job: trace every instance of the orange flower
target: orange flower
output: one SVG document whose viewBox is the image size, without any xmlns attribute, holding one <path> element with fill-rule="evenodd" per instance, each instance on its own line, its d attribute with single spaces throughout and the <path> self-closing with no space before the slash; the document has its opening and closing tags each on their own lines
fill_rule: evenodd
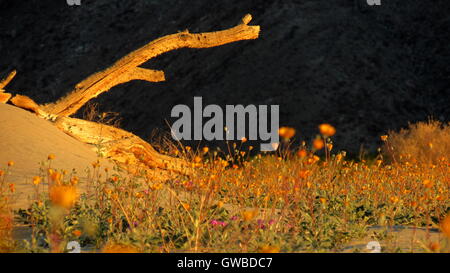
<svg viewBox="0 0 450 273">
<path fill-rule="evenodd" d="M 318 138 L 317 138 L 313 141 L 313 145 L 314 149 L 319 150 L 321 150 L 324 146 L 324 141 L 322 139 Z"/>
<path fill-rule="evenodd" d="M 321 159 L 317 156 L 315 155 L 312 157 L 308 158 L 307 162 L 305 163 L 309 164 L 313 164 L 319 161 Z"/>
<path fill-rule="evenodd" d="M 294 128 L 288 127 L 283 127 L 279 128 L 279 135 L 283 138 L 288 139 L 292 138 L 295 134 L 296 132 Z"/>
<path fill-rule="evenodd" d="M 155 191 L 155 190 L 159 190 L 164 186 L 160 183 L 157 183 L 153 184 L 150 188 Z"/>
<path fill-rule="evenodd" d="M 298 151 L 297 154 L 299 157 L 303 158 L 307 156 L 307 151 L 304 149 L 302 149 Z"/>
<path fill-rule="evenodd" d="M 103 192 L 109 197 L 111 195 L 112 191 L 111 189 L 105 188 L 104 187 Z"/>
<path fill-rule="evenodd" d="M 64 208 L 69 209 L 74 205 L 78 198 L 78 194 L 77 189 L 73 186 L 68 186 L 56 185 L 58 186 L 53 186 L 50 188 L 49 195 L 50 199 L 53 204 Z"/>
<path fill-rule="evenodd" d="M 242 212 L 242 216 L 245 221 L 250 221 L 255 218 L 258 214 L 258 209 L 253 209 L 255 210 L 246 210 Z"/>
<path fill-rule="evenodd" d="M 98 159 L 97 161 L 91 163 L 94 169 L 100 167 L 100 163 Z"/>
<path fill-rule="evenodd" d="M 230 164 L 228 162 L 224 160 L 220 160 L 220 164 L 221 164 L 223 168 L 224 166 L 224 168 L 228 166 Z"/>
<path fill-rule="evenodd" d="M 434 186 L 434 182 L 431 181 L 427 179 L 428 180 L 425 180 L 422 182 L 426 189 L 427 188 L 432 188 Z"/>
<path fill-rule="evenodd" d="M 446 235 L 449 239 L 450 237 L 450 214 L 448 214 L 441 223 L 441 229 L 445 236 Z"/>
<path fill-rule="evenodd" d="M 79 230 L 75 230 L 71 233 L 76 237 L 80 237 L 82 234 L 83 233 Z"/>
<path fill-rule="evenodd" d="M 202 160 L 202 158 L 198 156 L 197 155 L 194 159 L 195 164 L 196 163 L 200 163 Z"/>
<path fill-rule="evenodd" d="M 70 181 L 71 185 L 77 185 L 79 181 L 79 178 L 76 176 L 72 176 L 74 177 L 71 177 Z"/>
<path fill-rule="evenodd" d="M 4 171 L 2 170 L 0 170 L 0 177 L 4 175 Z"/>
<path fill-rule="evenodd" d="M 323 124 L 319 125 L 319 130 L 322 135 L 329 137 L 333 136 L 336 132 L 336 130 L 332 125 L 328 124 Z"/>
<path fill-rule="evenodd" d="M 309 170 L 303 170 L 299 171 L 299 176 L 301 179 L 305 179 L 310 175 L 311 171 Z"/>
<path fill-rule="evenodd" d="M 33 177 L 33 184 L 35 185 L 39 185 L 41 181 L 41 180 L 40 176 L 37 176 Z"/>
<path fill-rule="evenodd" d="M 387 142 L 388 136 L 389 135 L 384 135 L 380 136 L 380 139 L 385 142 L 386 140 Z"/>
<path fill-rule="evenodd" d="M 12 193 L 16 192 L 15 191 L 15 185 L 11 183 L 10 185 L 9 183 L 9 188 Z"/>
<path fill-rule="evenodd" d="M 327 145 L 328 151 L 332 151 L 333 147 L 334 146 L 330 143 L 328 144 Z"/>
<path fill-rule="evenodd" d="M 241 139 L 242 143 L 243 143 L 247 142 L 247 138 L 246 137 L 242 137 Z"/>
<path fill-rule="evenodd" d="M 60 183 L 61 185 L 61 180 L 62 176 L 61 173 L 57 172 L 53 172 L 53 170 L 50 175 L 51 180 L 54 182 L 59 185 Z M 50 168 L 49 170 L 51 170 Z"/>
<path fill-rule="evenodd" d="M 185 202 L 181 203 L 182 207 L 187 211 L 191 210 L 190 209 L 190 205 L 187 203 L 183 203 Z"/>
<path fill-rule="evenodd" d="M 203 147 L 203 149 L 202 150 L 204 154 L 208 153 L 209 149 L 208 147 Z"/>
<path fill-rule="evenodd" d="M 14 161 L 8 161 L 7 163 L 8 167 L 12 167 L 15 163 Z"/>
<path fill-rule="evenodd" d="M 396 196 L 394 196 L 390 198 L 390 201 L 395 204 L 399 202 L 401 200 Z"/>
<path fill-rule="evenodd" d="M 265 246 L 261 246 L 258 250 L 259 253 L 279 253 L 280 249 L 279 247 L 275 246 L 267 245 L 263 245 Z"/>
<path fill-rule="evenodd" d="M 48 156 L 48 160 L 53 160 L 55 157 L 55 155 L 53 154 L 49 154 Z"/>
</svg>

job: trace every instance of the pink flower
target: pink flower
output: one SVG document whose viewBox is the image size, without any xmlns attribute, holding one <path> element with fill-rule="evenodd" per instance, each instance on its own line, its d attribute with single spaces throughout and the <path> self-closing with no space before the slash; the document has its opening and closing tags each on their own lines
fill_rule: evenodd
<svg viewBox="0 0 450 273">
<path fill-rule="evenodd" d="M 265 229 L 265 227 L 264 220 L 260 219 L 258 219 L 257 222 L 258 225 L 260 227 L 258 228 Z"/>
<path fill-rule="evenodd" d="M 228 225 L 229 224 L 223 221 L 219 221 L 215 219 L 214 219 L 210 221 L 210 224 L 213 226 L 220 226 L 224 227 Z"/>
</svg>

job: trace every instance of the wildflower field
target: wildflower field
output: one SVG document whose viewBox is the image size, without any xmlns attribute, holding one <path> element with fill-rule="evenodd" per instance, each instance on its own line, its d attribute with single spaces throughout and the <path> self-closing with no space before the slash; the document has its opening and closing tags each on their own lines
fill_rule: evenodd
<svg viewBox="0 0 450 273">
<path fill-rule="evenodd" d="M 15 162 L 2 163 L 0 174 L 0 252 L 69 252 L 68 242 L 77 242 L 84 252 L 340 252 L 353 241 L 361 240 L 381 242 L 382 252 L 450 252 L 450 218 L 448 214 L 450 207 L 450 126 L 432 121 L 410 125 L 407 129 L 381 136 L 379 153 L 369 158 L 349 159 L 344 152 L 333 149 L 333 137 L 338 129 L 328 124 L 320 124 L 316 138 L 305 140 L 294 128 L 282 127 L 279 131 L 282 140 L 274 153 L 255 153 L 245 138 L 236 142 L 229 142 L 227 151 L 205 146 L 194 148 L 187 146 L 169 149 L 165 152 L 190 161 L 194 170 L 191 176 L 181 176 L 168 181 L 154 181 L 144 169 L 133 172 L 105 168 L 96 162 L 91 163 L 88 181 L 81 181 L 76 172 L 52 169 L 52 162 L 58 160 L 58 155 L 51 154 L 43 161 L 40 175 L 29 180 L 31 207 L 12 210 L 15 193 L 14 183 L 8 181 L 8 174 Z M 400 226 L 412 229 L 405 246 L 389 243 L 392 238 L 390 231 Z M 28 232 L 26 238 L 17 238 L 14 231 L 24 227 Z M 355 247 L 350 251 L 366 253 L 367 249 Z M 426 237 L 415 236 L 422 231 Z"/>
</svg>

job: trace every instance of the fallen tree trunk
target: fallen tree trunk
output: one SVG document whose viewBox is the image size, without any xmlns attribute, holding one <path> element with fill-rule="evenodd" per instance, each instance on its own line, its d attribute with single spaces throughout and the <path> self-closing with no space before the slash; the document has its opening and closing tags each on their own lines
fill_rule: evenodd
<svg viewBox="0 0 450 273">
<path fill-rule="evenodd" d="M 122 58 L 110 67 L 89 77 L 76 85 L 74 89 L 56 102 L 43 105 L 38 105 L 31 99 L 25 96 L 17 95 L 11 99 L 11 103 L 17 106 L 34 112 L 40 116 L 53 122 L 60 130 L 85 143 L 100 145 L 104 156 L 108 157 L 121 164 L 132 164 L 136 166 L 143 166 L 160 178 L 167 177 L 167 172 L 190 174 L 190 165 L 184 160 L 163 155 L 155 151 L 151 145 L 132 133 L 107 125 L 69 117 L 74 114 L 87 102 L 117 85 L 133 80 L 142 80 L 150 82 L 159 82 L 165 80 L 164 72 L 137 67 L 157 56 L 167 52 L 181 48 L 208 48 L 243 40 L 256 39 L 259 34 L 260 27 L 247 25 L 251 20 L 251 15 L 244 16 L 241 23 L 234 27 L 220 31 L 194 34 L 187 31 L 165 36 L 155 40 Z M 0 90 L 10 82 L 16 73 L 12 72 L 4 81 L 0 82 Z M 9 100 L 7 93 L 3 93 L 3 100 Z M 160 176 L 157 171 L 163 172 Z"/>
<path fill-rule="evenodd" d="M 56 127 L 78 140 L 85 143 L 96 145 L 98 148 L 98 153 L 104 157 L 111 158 L 119 164 L 128 168 L 135 166 L 136 168 L 140 165 L 144 165 L 151 173 L 157 171 L 164 170 L 170 172 L 185 174 L 189 174 L 190 165 L 183 160 L 158 153 L 150 144 L 133 134 L 124 130 L 107 125 L 85 120 L 67 117 L 58 117 L 54 123 Z M 161 174 L 154 174 L 154 176 L 161 177 L 166 176 Z"/>
</svg>

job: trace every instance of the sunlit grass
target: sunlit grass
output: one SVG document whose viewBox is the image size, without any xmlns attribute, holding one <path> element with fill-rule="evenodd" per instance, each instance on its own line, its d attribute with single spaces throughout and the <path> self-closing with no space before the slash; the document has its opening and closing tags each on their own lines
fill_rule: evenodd
<svg viewBox="0 0 450 273">
<path fill-rule="evenodd" d="M 437 160 L 389 160 L 394 142 L 388 142 L 397 135 L 380 137 L 389 146 L 387 152 L 369 161 L 354 161 L 346 159 L 345 152 L 334 151 L 332 139 L 337 130 L 327 123 L 318 127 L 318 136 L 310 143 L 302 141 L 294 148 L 295 129 L 287 127 L 280 128 L 281 141 L 276 152 L 250 155 L 253 148 L 246 139 L 228 143 L 227 152 L 206 147 L 193 148 L 186 146 L 167 152 L 188 159 L 195 171 L 192 177 L 180 177 L 170 181 L 155 181 L 143 171 L 135 175 L 102 168 L 98 162 L 92 162 L 89 181 L 82 183 L 76 174 L 52 169 L 51 162 L 59 158 L 51 154 L 43 166 L 42 175 L 34 177 L 29 183 L 34 193 L 33 205 L 28 209 L 19 211 L 17 223 L 26 224 L 32 227 L 32 240 L 26 244 L 17 242 L 15 251 L 48 252 L 63 252 L 68 241 L 76 241 L 91 251 L 117 252 L 338 252 L 351 241 L 366 236 L 370 226 L 389 228 L 398 225 L 441 229 L 444 235 L 440 241 L 420 242 L 421 251 L 449 252 L 447 238 L 450 230 L 449 203 L 450 168 L 448 156 L 442 155 Z M 4 171 L 0 177 L 2 198 L 10 196 L 13 190 L 6 183 Z M 434 143 L 436 148 L 446 144 Z M 8 164 L 6 172 L 14 165 Z"/>
</svg>

